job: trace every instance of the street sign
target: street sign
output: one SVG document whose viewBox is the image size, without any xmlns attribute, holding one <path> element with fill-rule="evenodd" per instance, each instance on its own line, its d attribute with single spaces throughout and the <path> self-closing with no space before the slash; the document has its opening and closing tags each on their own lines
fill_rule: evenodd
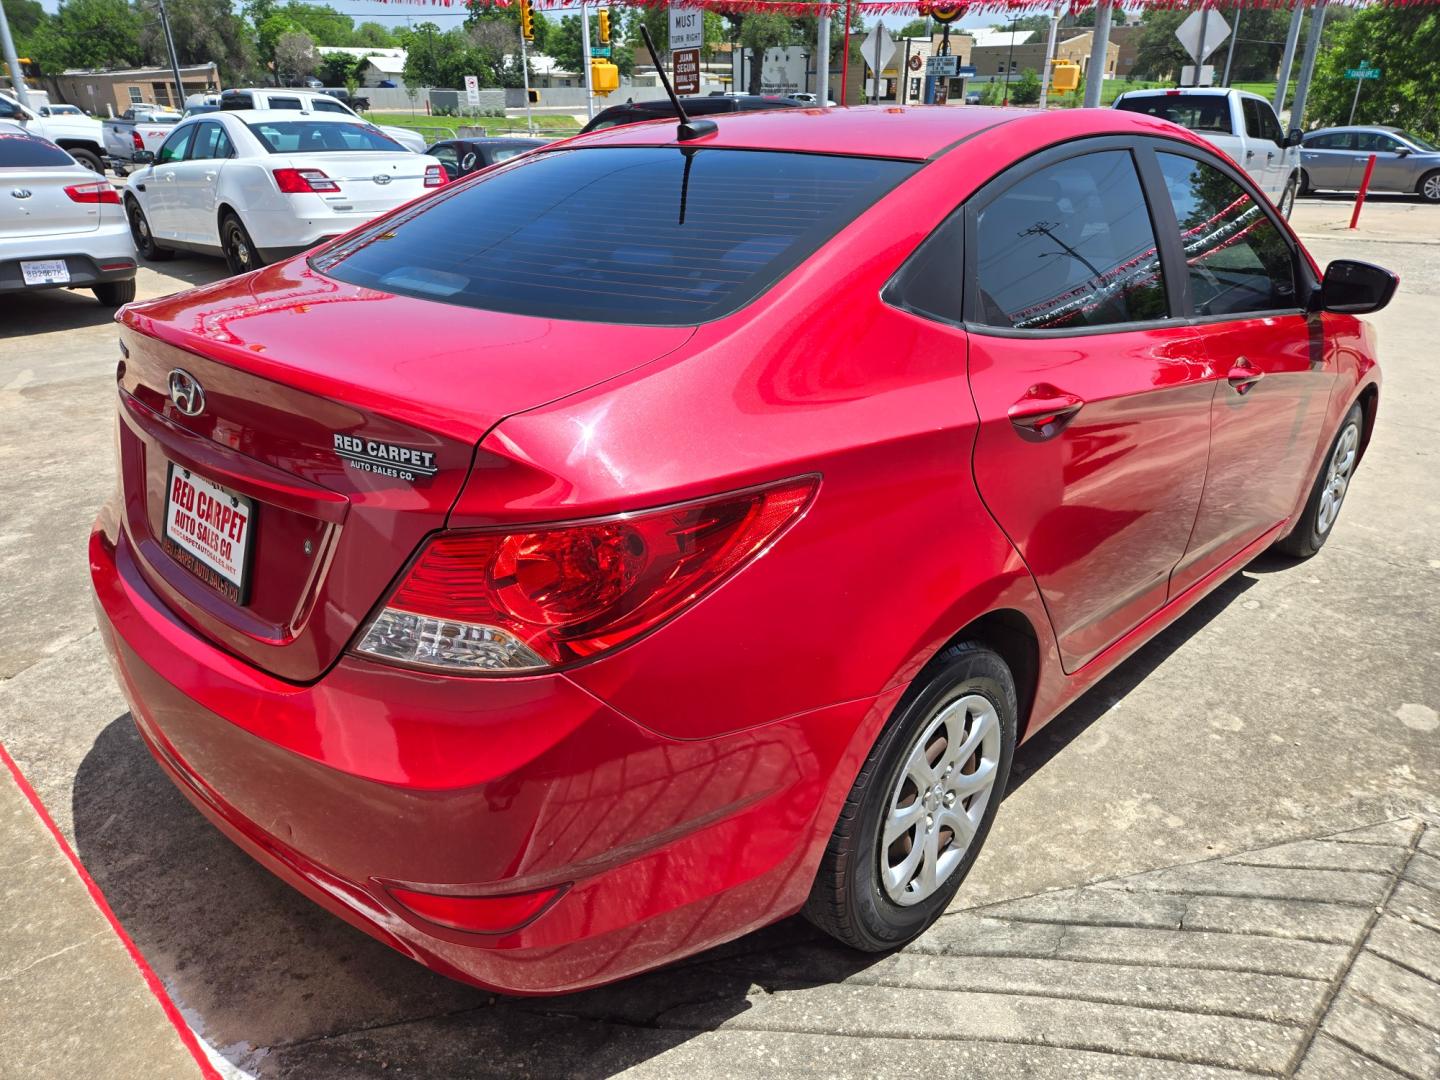
<svg viewBox="0 0 1440 1080">
<path fill-rule="evenodd" d="M 878 22 L 862 44 L 861 51 L 867 65 L 878 74 L 889 67 L 897 51 L 896 43 L 885 30 L 882 22 Z"/>
<path fill-rule="evenodd" d="M 925 63 L 925 75 L 932 77 L 956 77 L 959 69 L 959 57 L 954 55 L 947 55 L 939 56 L 933 55 L 926 58 Z"/>
<path fill-rule="evenodd" d="M 669 48 L 674 51 L 703 49 L 704 44 L 703 10 L 696 7 L 686 7 L 672 5 L 669 9 Z"/>
<path fill-rule="evenodd" d="M 591 51 L 591 56 L 598 58 L 609 58 L 611 55 L 611 47 L 607 45 L 602 46 L 592 46 Z"/>
<path fill-rule="evenodd" d="M 1366 63 L 1362 62 L 1360 67 L 1349 69 L 1345 72 L 1346 79 L 1375 79 L 1381 77 L 1381 70 L 1370 66 Z"/>
<path fill-rule="evenodd" d="M 681 96 L 698 94 L 700 89 L 700 48 L 695 48 L 672 50 L 672 76 L 675 93 Z"/>
<path fill-rule="evenodd" d="M 464 85 L 469 105 L 474 106 L 478 106 L 480 98 L 479 95 L 479 86 L 478 77 L 471 75 L 466 75 L 464 78 Z"/>
<path fill-rule="evenodd" d="M 1217 10 L 1204 11 L 1194 11 L 1175 31 L 1175 35 L 1190 56 L 1199 64 L 1230 36 L 1231 29 Z M 1202 29 L 1205 38 L 1201 42 Z"/>
<path fill-rule="evenodd" d="M 1214 85 L 1214 65 L 1206 64 L 1200 68 L 1200 74 L 1198 80 L 1195 78 L 1195 65 L 1183 65 L 1180 80 L 1182 86 L 1200 86 L 1209 87 Z"/>
</svg>

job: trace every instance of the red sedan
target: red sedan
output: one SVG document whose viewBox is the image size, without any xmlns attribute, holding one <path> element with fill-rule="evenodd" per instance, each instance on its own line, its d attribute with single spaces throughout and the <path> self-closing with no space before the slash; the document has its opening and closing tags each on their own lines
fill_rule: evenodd
<svg viewBox="0 0 1440 1080">
<path fill-rule="evenodd" d="M 1016 745 L 1262 550 L 1312 555 L 1327 539 L 1375 422 L 1379 382 L 1372 330 L 1353 316 L 1384 306 L 1397 279 L 1369 264 L 1336 261 L 1323 274 L 1242 170 L 1178 126 L 1117 110 L 1035 112 L 937 108 L 812 110 L 721 117 L 717 131 L 679 142 L 673 121 L 622 127 L 544 149 L 442 190 L 300 258 L 123 311 L 118 378 L 120 485 L 95 526 L 89 554 L 102 631 L 143 738 L 164 770 L 205 815 L 264 865 L 339 916 L 441 973 L 514 993 L 558 993 L 625 977 L 800 912 L 857 949 L 888 950 L 920 934 L 954 897 L 993 821 Z"/>
</svg>

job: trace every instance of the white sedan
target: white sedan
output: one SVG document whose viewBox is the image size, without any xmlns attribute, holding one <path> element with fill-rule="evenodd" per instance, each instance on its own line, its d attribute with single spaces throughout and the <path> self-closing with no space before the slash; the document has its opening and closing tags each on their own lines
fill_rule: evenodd
<svg viewBox="0 0 1440 1080">
<path fill-rule="evenodd" d="M 348 116 L 297 113 L 289 110 L 241 110 L 206 113 L 188 117 L 176 125 L 155 155 L 137 150 L 134 161 L 142 166 L 128 177 L 125 203 L 137 249 L 146 259 L 164 259 L 179 249 L 224 256 L 232 272 L 241 273 L 290 256 L 350 230 L 448 181 L 439 160 L 406 150 L 372 125 Z"/>
<path fill-rule="evenodd" d="M 64 289 L 90 289 L 102 305 L 114 307 L 135 299 L 136 258 L 118 193 L 109 181 L 96 175 L 52 142 L 15 125 L 0 121 L 0 292 Z"/>
</svg>

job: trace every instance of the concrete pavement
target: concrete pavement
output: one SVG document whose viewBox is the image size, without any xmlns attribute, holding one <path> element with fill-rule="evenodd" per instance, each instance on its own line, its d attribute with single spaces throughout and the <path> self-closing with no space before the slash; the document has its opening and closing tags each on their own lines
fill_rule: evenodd
<svg viewBox="0 0 1440 1080">
<path fill-rule="evenodd" d="M 8 617 L 0 627 L 0 739 L 25 771 L 119 918 L 197 1031 L 237 1074 L 267 1077 L 723 1075 L 1235 1076 L 1235 1070 L 1302 1077 L 1436 1076 L 1436 831 L 1440 818 L 1440 512 L 1432 311 L 1440 297 L 1440 208 L 1367 204 L 1359 236 L 1336 235 L 1332 204 L 1301 200 L 1295 223 L 1319 258 L 1364 257 L 1400 270 L 1403 290 L 1377 323 L 1386 375 L 1378 430 L 1329 546 L 1306 564 L 1263 557 L 1141 652 L 1023 748 L 993 835 L 951 914 L 910 950 L 879 960 L 844 953 L 793 920 L 681 965 L 613 988 L 542 1002 L 505 1002 L 435 977 L 321 912 L 252 864 L 191 810 L 141 748 L 99 649 L 86 590 L 84 542 L 94 510 L 112 484 L 114 328 L 86 295 L 0 300 L 0 568 Z M 19 1020 L 0 1006 L 0 1030 L 17 1031 L 29 1057 L 0 1056 L 0 1076 L 146 1075 L 113 1070 L 112 1031 L 56 1010 Z M 0 963 L 83 942 L 90 929 L 78 913 L 51 939 L 6 921 Z M 144 271 L 142 297 L 222 275 L 220 263 L 195 258 Z M 95 978 L 118 1014 L 148 991 L 120 965 Z M 50 837 L 11 829 L 4 851 L 38 854 Z M 135 1030 L 166 1036 L 136 1010 Z"/>
</svg>

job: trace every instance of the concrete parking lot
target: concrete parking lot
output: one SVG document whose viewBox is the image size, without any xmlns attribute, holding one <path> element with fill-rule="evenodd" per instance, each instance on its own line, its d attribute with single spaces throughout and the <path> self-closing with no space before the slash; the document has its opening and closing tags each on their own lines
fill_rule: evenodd
<svg viewBox="0 0 1440 1080">
<path fill-rule="evenodd" d="M 260 869 L 199 817 L 154 766 L 137 738 L 101 651 L 88 595 L 85 542 L 94 512 L 112 486 L 114 327 L 87 293 L 0 299 L 0 740 L 24 782 L 0 770 L 0 1077 L 277 1077 L 901 1076 L 1430 1078 L 1440 1076 L 1440 464 L 1434 312 L 1440 305 L 1440 207 L 1380 196 L 1350 234 L 1348 199 L 1301 199 L 1293 222 L 1318 259 L 1367 258 L 1401 273 L 1401 293 L 1376 317 L 1385 374 L 1377 432 L 1329 545 L 1306 564 L 1264 555 L 1135 656 L 1022 749 L 992 837 L 952 911 L 915 945 L 890 957 L 856 956 L 794 919 L 681 964 L 613 987 L 557 999 L 506 1000 L 438 978 L 321 911 Z M 142 299 L 223 276 L 222 262 L 192 258 L 142 268 Z M 94 884 L 102 910 L 46 825 L 45 814 Z"/>
</svg>

